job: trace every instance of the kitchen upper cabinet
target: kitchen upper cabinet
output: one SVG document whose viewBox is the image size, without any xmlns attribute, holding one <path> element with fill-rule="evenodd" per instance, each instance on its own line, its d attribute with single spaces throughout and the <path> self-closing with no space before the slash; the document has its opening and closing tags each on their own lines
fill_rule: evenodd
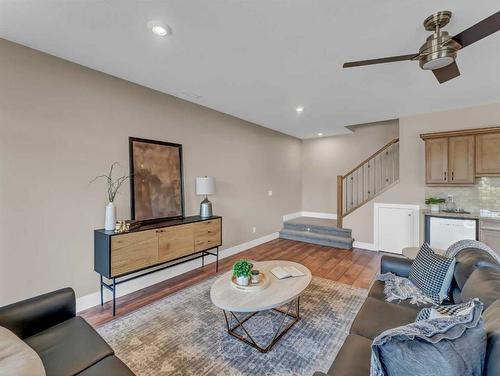
<svg viewBox="0 0 500 376">
<path fill-rule="evenodd" d="M 475 173 L 474 152 L 475 136 L 471 135 L 466 136 L 450 137 L 448 145 L 449 149 L 448 184 L 473 184 L 475 180 Z"/>
<path fill-rule="evenodd" d="M 420 136 L 425 142 L 426 185 L 471 185 L 475 183 L 475 178 L 485 176 L 500 176 L 500 127 L 488 127 L 490 128 L 469 129 L 457 131 L 448 131 L 435 133 L 421 134 Z"/>
<path fill-rule="evenodd" d="M 481 176 L 500 176 L 500 133 L 487 133 L 487 134 L 476 135 L 476 175 Z"/>
<path fill-rule="evenodd" d="M 425 144 L 426 166 L 426 184 L 442 184 L 448 182 L 448 138 L 436 138 L 427 140 Z"/>
</svg>

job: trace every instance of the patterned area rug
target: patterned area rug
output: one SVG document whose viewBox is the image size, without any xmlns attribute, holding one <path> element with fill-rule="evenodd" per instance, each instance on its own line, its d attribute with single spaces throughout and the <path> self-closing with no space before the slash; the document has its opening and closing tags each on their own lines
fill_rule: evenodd
<svg viewBox="0 0 500 376">
<path fill-rule="evenodd" d="M 211 304 L 209 292 L 215 277 L 196 285 L 192 286 L 100 327 L 98 331 L 114 349 L 116 353 L 138 376 L 148 375 L 260 375 L 311 375 L 316 371 L 327 371 L 346 337 L 351 324 L 367 295 L 366 290 L 316 277 L 312 281 L 301 297 L 301 320 L 292 327 L 269 352 L 264 354 L 227 334 L 223 312 Z M 263 340 L 262 336 L 271 336 L 273 327 L 280 326 L 281 320 L 276 312 L 255 315 L 245 324 L 250 333 L 262 333 L 255 339 Z"/>
</svg>

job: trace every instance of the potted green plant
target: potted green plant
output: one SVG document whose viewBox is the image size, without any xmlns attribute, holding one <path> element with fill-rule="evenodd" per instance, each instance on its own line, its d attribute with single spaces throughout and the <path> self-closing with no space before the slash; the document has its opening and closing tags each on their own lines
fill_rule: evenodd
<svg viewBox="0 0 500 376">
<path fill-rule="evenodd" d="M 253 264 L 247 260 L 243 259 L 236 261 L 233 267 L 233 275 L 236 279 L 236 282 L 238 285 L 245 286 L 249 285 L 250 278 L 252 269 L 253 268 Z"/>
<path fill-rule="evenodd" d="M 446 200 L 442 198 L 431 198 L 433 197 L 426 199 L 425 202 L 426 205 L 430 205 L 430 208 L 432 212 L 439 212 L 440 208 L 439 204 L 441 204 L 445 202 Z"/>
</svg>

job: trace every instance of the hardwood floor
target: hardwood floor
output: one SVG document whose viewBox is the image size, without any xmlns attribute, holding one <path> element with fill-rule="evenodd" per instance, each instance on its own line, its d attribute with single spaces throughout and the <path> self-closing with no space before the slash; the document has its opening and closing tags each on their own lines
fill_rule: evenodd
<svg viewBox="0 0 500 376">
<path fill-rule="evenodd" d="M 220 260 L 219 267 L 219 274 L 230 269 L 235 260 L 245 258 L 257 261 L 279 259 L 298 262 L 308 267 L 313 275 L 351 285 L 355 287 L 368 288 L 378 272 L 380 263 L 380 257 L 379 253 L 360 249 L 346 250 L 294 241 L 281 239 L 276 239 L 232 256 Z M 215 264 L 209 264 L 204 268 L 199 268 L 162 282 L 124 296 L 117 299 L 116 317 L 111 316 L 111 302 L 105 303 L 104 307 L 98 306 L 79 312 L 90 324 L 96 327 L 178 291 L 215 275 Z"/>
</svg>

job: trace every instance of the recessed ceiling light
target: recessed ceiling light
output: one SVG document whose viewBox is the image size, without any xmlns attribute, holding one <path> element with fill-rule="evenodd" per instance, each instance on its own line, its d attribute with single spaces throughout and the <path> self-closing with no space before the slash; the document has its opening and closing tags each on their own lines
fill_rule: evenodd
<svg viewBox="0 0 500 376">
<path fill-rule="evenodd" d="M 323 133 L 319 132 L 316 134 L 320 137 L 324 136 L 323 135 Z"/>
<path fill-rule="evenodd" d="M 297 106 L 299 107 L 296 107 L 296 112 L 298 113 L 302 113 L 304 110 L 305 109 L 301 106 Z"/>
<path fill-rule="evenodd" d="M 157 35 L 162 36 L 164 36 L 168 34 L 168 33 L 167 29 L 161 26 L 155 26 L 152 28 L 152 32 Z"/>
<path fill-rule="evenodd" d="M 158 21 L 149 21 L 147 25 L 150 30 L 156 35 L 161 36 L 165 36 L 170 33 L 170 29 L 169 26 L 162 23 Z"/>
</svg>

